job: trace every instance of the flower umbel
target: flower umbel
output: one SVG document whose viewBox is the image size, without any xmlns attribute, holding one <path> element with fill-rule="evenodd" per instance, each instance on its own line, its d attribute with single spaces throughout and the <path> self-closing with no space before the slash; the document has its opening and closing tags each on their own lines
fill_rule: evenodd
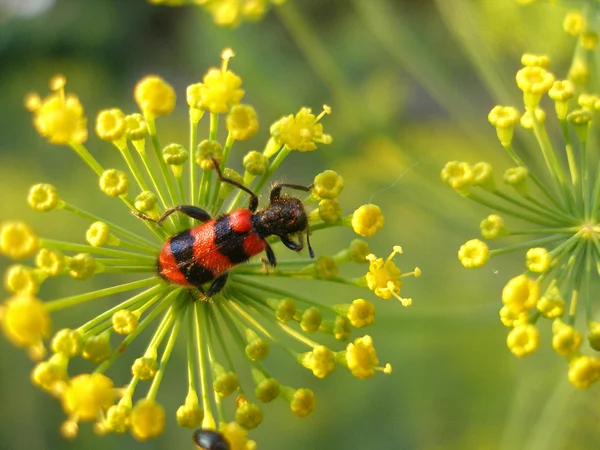
<svg viewBox="0 0 600 450">
<path fill-rule="evenodd" d="M 383 214 L 376 205 L 364 205 L 344 217 L 338 199 L 345 182 L 334 170 L 317 175 L 318 193 L 307 193 L 303 201 L 284 192 L 271 196 L 306 207 L 305 229 L 264 237 L 253 226 L 238 241 L 238 225 L 255 212 L 254 196 L 246 210 L 244 197 L 265 187 L 291 150 L 309 151 L 332 141 L 320 121 L 329 108 L 316 118 L 306 107 L 271 126 L 271 137 L 262 153 L 253 151 L 243 157 L 243 175 L 227 167 L 235 141 L 252 137 L 258 128 L 257 114 L 250 105 L 240 105 L 242 79 L 226 68 L 234 52 L 224 50 L 222 69 L 211 69 L 201 83 L 188 87 L 190 138 L 188 149 L 177 143 L 161 146 L 155 120 L 174 111 L 176 92 L 166 81 L 155 75 L 144 78 L 135 87 L 134 95 L 141 112 L 127 115 L 117 108 L 100 111 L 95 127 L 99 138 L 115 147 L 123 157 L 126 171 L 103 167 L 84 145 L 86 117 L 76 95 L 64 96 L 65 77 L 52 80 L 53 93 L 43 101 L 33 95 L 28 101 L 37 131 L 54 144 L 68 144 L 96 176 L 96 188 L 141 219 L 148 230 L 147 237 L 81 209 L 58 196 L 55 186 L 39 183 L 29 191 L 28 203 L 37 211 L 79 215 L 90 222 L 79 243 L 39 238 L 32 227 L 17 221 L 0 224 L 0 253 L 15 259 L 35 257 L 35 265 L 16 264 L 7 269 L 5 285 L 12 295 L 1 305 L 1 328 L 13 345 L 26 348 L 32 358 L 39 361 L 32 372 L 32 382 L 60 399 L 67 417 L 60 430 L 68 438 L 76 436 L 80 422 L 93 421 L 97 433 L 130 431 L 137 440 L 147 440 L 162 434 L 168 415 L 175 416 L 179 425 L 219 434 L 234 449 L 256 449 L 246 432 L 262 423 L 262 404 L 281 398 L 298 418 L 310 415 L 317 403 L 311 389 L 284 386 L 265 368 L 274 363 L 269 347 L 280 344 L 319 379 L 330 375 L 338 365 L 361 379 L 369 377 L 379 370 L 389 374 L 391 366 L 380 367 L 371 337 L 365 336 L 337 352 L 319 342 L 320 334 L 348 342 L 354 329 L 373 325 L 376 305 L 362 298 L 343 304 L 329 304 L 313 297 L 271 285 L 271 279 L 322 280 L 370 289 L 382 299 L 399 298 L 406 307 L 412 300 L 399 297 L 402 277 L 420 274 L 419 270 L 403 275 L 392 259 L 401 250 L 397 245 L 386 261 L 369 253 L 368 243 L 357 239 L 335 255 L 318 254 L 318 258 L 285 260 L 286 248 L 301 252 L 309 230 L 315 235 L 333 227 L 347 226 L 363 236 L 372 236 L 383 226 Z M 172 353 L 181 335 L 187 344 L 187 394 L 176 411 L 166 411 L 159 401 L 159 389 Z M 109 274 L 132 275 L 130 282 L 48 301 L 37 299 L 47 277 L 84 280 Z M 52 319 L 57 313 L 91 302 L 101 302 L 123 292 L 129 296 L 120 303 L 108 302 L 105 311 L 82 324 L 59 330 L 50 338 Z M 155 330 L 142 354 L 131 354 L 128 347 L 147 327 Z M 355 280 L 343 276 L 342 265 L 368 262 L 368 274 Z M 117 358 L 129 358 L 131 369 L 123 389 L 123 374 L 110 373 Z M 96 367 L 89 373 L 75 373 L 71 362 L 82 356 Z M 238 257 L 262 253 L 265 248 L 270 262 L 281 255 L 276 267 Z M 217 142 L 217 128 L 226 113 L 228 135 L 224 143 Z M 237 375 L 249 372 L 256 386 L 247 392 Z M 201 259 L 207 254 L 193 254 L 197 245 L 205 245 L 218 262 Z M 208 110 L 208 134 L 200 140 L 198 124 Z M 228 418 L 222 404 L 230 401 L 236 405 L 235 422 Z M 214 216 L 223 216 L 232 231 L 218 231 Z M 232 354 L 238 351 L 247 363 L 234 366 Z M 280 186 L 276 189 L 311 191 L 298 185 Z M 182 236 L 193 240 L 177 249 Z M 51 354 L 43 361 L 49 338 Z M 211 235 L 206 244 L 193 241 Z M 292 337 L 292 345 L 277 334 Z"/>
<path fill-rule="evenodd" d="M 512 329 L 507 336 L 507 347 L 520 358 L 537 350 L 540 334 L 537 327 L 543 317 L 552 321 L 552 348 L 569 362 L 569 379 L 576 387 L 586 388 L 600 377 L 598 358 L 584 355 L 583 336 L 587 334 L 591 347 L 597 344 L 598 328 L 593 320 L 596 314 L 590 287 L 592 276 L 600 274 L 600 184 L 597 171 L 590 169 L 591 149 L 587 139 L 599 103 L 597 94 L 581 94 L 578 98 L 579 110 L 568 103 L 578 92 L 576 79 L 555 81 L 555 77 L 547 68 L 549 61 L 547 57 L 528 54 L 523 57 L 524 66 L 516 75 L 517 84 L 524 94 L 524 112 L 520 124 L 536 138 L 548 174 L 542 177 L 534 167 L 526 163 L 512 144 L 512 129 L 520 116 L 516 108 L 495 106 L 488 118 L 497 129 L 500 142 L 508 154 L 513 165 L 504 172 L 504 181 L 510 188 L 505 190 L 498 187 L 475 189 L 476 184 L 465 181 L 467 163 L 450 162 L 442 172 L 442 177 L 464 196 L 495 211 L 482 221 L 480 227 L 482 236 L 487 239 L 515 236 L 531 236 L 528 240 L 495 249 L 488 249 L 487 244 L 477 239 L 470 240 L 459 250 L 459 259 L 464 266 L 470 268 L 481 267 L 488 260 L 505 253 L 525 250 L 522 273 L 509 280 L 502 291 L 503 306 L 499 313 L 502 323 Z M 546 92 L 553 103 L 563 139 L 562 149 L 552 142 L 546 129 L 546 113 L 539 103 Z M 579 33 L 579 19 L 574 16 L 569 18 L 565 25 L 570 33 Z M 507 228 L 505 221 L 509 216 L 529 225 L 519 229 Z M 577 330 L 580 309 L 585 311 L 587 330 Z M 541 179 L 549 179 L 552 183 L 543 183 Z"/>
</svg>

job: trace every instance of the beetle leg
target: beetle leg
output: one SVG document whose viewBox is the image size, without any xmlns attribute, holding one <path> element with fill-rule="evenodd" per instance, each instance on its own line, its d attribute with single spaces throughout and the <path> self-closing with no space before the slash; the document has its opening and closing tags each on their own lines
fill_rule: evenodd
<svg viewBox="0 0 600 450">
<path fill-rule="evenodd" d="M 303 244 L 302 240 L 301 240 L 297 243 L 292 240 L 289 236 L 290 235 L 282 235 L 280 236 L 279 236 L 282 242 L 285 246 L 291 250 L 298 252 L 302 250 L 304 245 Z"/>
<path fill-rule="evenodd" d="M 145 220 L 157 223 L 157 225 L 161 226 L 168 216 L 176 212 L 180 212 L 194 219 L 204 222 L 211 220 L 211 216 L 205 211 L 200 208 L 190 205 L 180 205 L 167 209 L 157 220 L 153 219 L 148 216 L 134 211 L 133 214 L 142 219 Z"/>
<path fill-rule="evenodd" d="M 300 190 L 302 191 L 309 192 L 313 187 L 313 185 L 306 186 L 293 184 L 281 183 L 276 183 L 272 188 L 270 194 L 270 202 L 272 203 L 277 201 L 280 197 L 281 191 L 283 187 Z"/>
<path fill-rule="evenodd" d="M 211 298 L 223 289 L 227 281 L 228 277 L 228 272 L 227 272 L 222 275 L 216 278 L 211 285 L 207 291 L 205 295 L 206 298 L 209 299 Z"/>
<path fill-rule="evenodd" d="M 271 247 L 267 244 L 265 250 L 268 262 L 272 267 L 275 267 L 277 263 L 275 255 Z"/>
<path fill-rule="evenodd" d="M 254 213 L 257 209 L 259 200 L 257 195 L 248 188 L 237 182 L 229 178 L 224 177 L 220 168 L 218 161 L 211 155 L 209 155 L 214 167 L 217 172 L 219 179 L 222 182 L 228 183 L 244 191 L 250 195 L 249 210 Z"/>
</svg>

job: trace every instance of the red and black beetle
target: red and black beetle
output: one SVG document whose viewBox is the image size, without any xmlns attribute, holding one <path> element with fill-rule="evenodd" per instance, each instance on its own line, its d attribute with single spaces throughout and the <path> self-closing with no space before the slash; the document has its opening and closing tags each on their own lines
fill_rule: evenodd
<svg viewBox="0 0 600 450">
<path fill-rule="evenodd" d="M 205 294 L 208 299 L 225 287 L 229 269 L 264 251 L 271 266 L 276 266 L 276 258 L 274 252 L 265 239 L 270 236 L 277 236 L 286 247 L 297 252 L 303 249 L 302 234 L 296 243 L 289 235 L 305 233 L 310 256 L 314 259 L 314 253 L 309 240 L 308 220 L 301 200 L 295 197 L 282 196 L 281 191 L 284 187 L 309 192 L 313 187 L 282 183 L 275 184 L 270 191 L 270 203 L 268 207 L 258 211 L 258 196 L 246 187 L 231 179 L 224 177 L 216 160 L 212 157 L 213 165 L 221 182 L 228 183 L 250 194 L 249 207 L 235 210 L 218 218 L 214 219 L 205 211 L 193 205 L 180 205 L 167 209 L 157 221 L 143 214 L 136 214 L 141 218 L 155 222 L 160 226 L 168 216 L 175 212 L 180 212 L 202 222 L 202 224 L 175 234 L 166 241 L 158 256 L 157 271 L 160 276 L 171 283 L 198 288 L 209 281 L 214 280 Z"/>
</svg>

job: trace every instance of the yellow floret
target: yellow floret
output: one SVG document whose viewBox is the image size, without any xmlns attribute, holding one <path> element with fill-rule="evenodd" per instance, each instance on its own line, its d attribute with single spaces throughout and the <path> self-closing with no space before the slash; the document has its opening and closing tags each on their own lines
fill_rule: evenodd
<svg viewBox="0 0 600 450">
<path fill-rule="evenodd" d="M 365 327 L 370 325 L 374 322 L 375 318 L 375 305 L 371 302 L 367 300 L 361 299 L 355 299 L 350 305 L 348 309 L 347 316 L 352 326 L 359 328 Z"/>
<path fill-rule="evenodd" d="M 489 248 L 484 242 L 478 239 L 471 239 L 461 246 L 458 252 L 458 257 L 462 265 L 467 268 L 474 268 L 483 267 L 489 258 Z"/>
<path fill-rule="evenodd" d="M 467 162 L 449 161 L 441 171 L 441 177 L 444 182 L 457 191 L 462 194 L 468 193 L 468 188 L 473 184 L 474 178 L 472 167 Z"/>
<path fill-rule="evenodd" d="M 38 238 L 30 227 L 25 222 L 5 222 L 0 225 L 0 253 L 4 254 L 15 259 L 20 259 L 30 256 L 36 252 L 39 246 L 39 242 Z"/>
<path fill-rule="evenodd" d="M 345 354 L 347 365 L 353 375 L 360 379 L 366 379 L 372 377 L 375 373 L 376 369 L 379 365 L 379 361 L 374 347 L 372 338 L 366 334 L 364 337 L 358 338 L 347 346 Z"/>
<path fill-rule="evenodd" d="M 318 345 L 310 352 L 305 353 L 301 356 L 300 361 L 303 366 L 312 371 L 317 378 L 325 378 L 331 373 L 332 373 L 336 366 L 335 355 L 330 349 L 322 345 Z"/>
<path fill-rule="evenodd" d="M 355 210 L 352 216 L 351 223 L 354 232 L 363 237 L 371 237 L 383 227 L 384 223 L 384 217 L 378 205 L 368 204 L 361 206 Z"/>
<path fill-rule="evenodd" d="M 53 210 L 53 209 L 62 207 L 64 203 L 60 198 L 55 187 L 49 184 L 36 184 L 30 188 L 27 200 L 29 205 L 35 210 L 41 212 L 47 212 Z"/>
<path fill-rule="evenodd" d="M 336 172 L 332 170 L 327 170 L 315 176 L 313 183 L 313 193 L 318 197 L 322 199 L 336 199 L 344 188 L 344 179 Z"/>
<path fill-rule="evenodd" d="M 121 139 L 125 136 L 127 129 L 124 113 L 120 109 L 114 108 L 112 109 L 103 110 L 98 113 L 96 121 L 96 132 L 101 139 L 108 141 L 116 141 Z"/>
<path fill-rule="evenodd" d="M 581 345 L 582 339 L 581 334 L 570 325 L 566 324 L 559 319 L 557 319 L 553 322 L 552 331 L 553 335 L 552 340 L 552 346 L 559 355 L 567 356 L 577 351 Z"/>
<path fill-rule="evenodd" d="M 581 11 L 571 11 L 566 14 L 563 23 L 563 27 L 564 31 L 574 36 L 576 36 L 582 32 L 586 27 L 586 20 L 584 16 Z"/>
<path fill-rule="evenodd" d="M 580 356 L 570 359 L 568 377 L 570 382 L 576 387 L 582 389 L 586 389 L 600 377 L 600 359 L 595 356 Z"/>
<path fill-rule="evenodd" d="M 253 440 L 248 440 L 247 431 L 236 422 L 230 422 L 225 424 L 221 424 L 219 430 L 229 445 L 229 450 L 256 450 L 256 444 Z"/>
<path fill-rule="evenodd" d="M 210 111 L 212 113 L 226 113 L 230 111 L 234 105 L 238 105 L 245 93 L 244 90 L 240 88 L 242 83 L 242 79 L 231 71 L 213 68 L 206 73 L 203 78 L 203 84 L 197 85 L 198 101 L 192 106 L 198 109 Z M 188 100 L 191 94 L 188 90 Z"/>
<path fill-rule="evenodd" d="M 237 140 L 246 140 L 252 137 L 257 131 L 259 126 L 258 119 L 255 109 L 249 105 L 234 105 L 231 109 L 227 117 L 226 123 L 228 131 L 233 138 Z"/>
<path fill-rule="evenodd" d="M 163 433 L 165 427 L 166 417 L 165 411 L 162 405 L 151 399 L 140 399 L 135 405 L 131 412 L 130 419 L 130 427 L 132 435 L 138 440 L 145 441 L 158 436 Z"/>
<path fill-rule="evenodd" d="M 65 95 L 64 88 L 66 81 L 63 77 L 57 76 L 51 80 L 50 85 L 51 90 L 56 91 L 41 101 L 39 97 L 30 97 L 27 100 L 27 106 L 34 114 L 33 120 L 35 128 L 41 136 L 46 137 L 52 144 L 82 144 L 87 138 L 87 120 L 84 114 L 84 111 L 78 97 L 74 95 Z M 57 80 L 63 80 L 58 83 Z M 31 101 L 33 98 L 37 101 Z"/>
<path fill-rule="evenodd" d="M 70 380 L 62 399 L 63 408 L 69 417 L 75 417 L 81 421 L 89 421 L 96 420 L 112 406 L 116 397 L 116 390 L 111 379 L 102 374 L 96 373 L 91 374 L 81 374 L 74 377 Z"/>
<path fill-rule="evenodd" d="M 517 109 L 513 107 L 507 107 L 498 105 L 493 108 L 488 115 L 488 120 L 496 129 L 498 138 L 503 146 L 510 145 L 513 138 L 514 131 L 514 127 L 519 121 L 520 115 Z"/>
<path fill-rule="evenodd" d="M 507 338 L 507 345 L 511 352 L 518 357 L 522 357 L 534 352 L 538 348 L 539 340 L 539 332 L 535 326 L 530 324 L 519 324 L 509 334 Z"/>
<path fill-rule="evenodd" d="M 314 409 L 316 405 L 315 397 L 313 391 L 309 389 L 302 388 L 295 391 L 290 402 L 290 408 L 294 414 L 298 417 L 305 417 L 309 415 Z"/>
<path fill-rule="evenodd" d="M 297 150 L 303 152 L 315 150 L 317 148 L 316 143 L 330 144 L 332 140 L 331 136 L 324 134 L 322 124 L 318 122 L 324 115 L 330 113 L 331 109 L 325 105 L 322 113 L 318 117 L 311 113 L 311 108 L 301 108 L 297 114 L 284 117 L 271 126 L 271 134 L 278 143 L 285 145 L 292 150 Z"/>
<path fill-rule="evenodd" d="M 15 345 L 19 347 L 38 347 L 42 346 L 42 340 L 50 335 L 51 327 L 51 322 L 50 315 L 43 302 L 32 296 L 28 295 L 18 295 L 10 298 L 3 304 L 2 325 L 3 330 L 8 339 Z"/>
<path fill-rule="evenodd" d="M 41 249 L 36 256 L 35 261 L 36 266 L 42 270 L 46 275 L 52 276 L 56 276 L 60 275 L 63 271 L 65 267 L 65 260 L 64 255 L 58 252 L 52 251 L 45 249 Z"/>
<path fill-rule="evenodd" d="M 137 83 L 134 90 L 134 98 L 140 109 L 143 113 L 151 118 L 167 115 L 171 113 L 175 107 L 176 101 L 176 95 L 172 86 L 158 76 L 152 75 L 144 78 Z"/>
<path fill-rule="evenodd" d="M 509 232 L 505 227 L 502 217 L 498 215 L 490 215 L 481 221 L 480 228 L 481 234 L 485 239 L 492 240 L 505 235 Z"/>
<path fill-rule="evenodd" d="M 5 274 L 5 286 L 8 292 L 15 294 L 23 294 L 34 295 L 38 293 L 40 285 L 40 278 L 34 269 L 21 265 L 12 265 L 7 270 Z"/>
<path fill-rule="evenodd" d="M 502 293 L 502 300 L 504 304 L 517 313 L 529 310 L 535 307 L 539 298 L 539 283 L 529 278 L 525 275 L 520 275 L 513 278 L 504 286 Z"/>
<path fill-rule="evenodd" d="M 177 423 L 181 426 L 189 428 L 194 428 L 200 425 L 204 416 L 204 413 L 198 402 L 198 398 L 195 392 L 192 391 L 188 393 L 185 403 L 178 408 L 176 413 Z"/>
<path fill-rule="evenodd" d="M 372 290 L 379 297 L 387 300 L 391 298 L 392 296 L 400 300 L 403 306 L 409 306 L 411 302 L 407 299 L 400 297 L 400 289 L 402 285 L 400 270 L 393 261 L 394 255 L 402 253 L 401 246 L 394 246 L 392 252 L 385 261 L 381 258 L 377 258 L 374 254 L 369 254 L 366 258 L 369 262 L 369 270 L 366 276 L 367 287 Z"/>
<path fill-rule="evenodd" d="M 553 319 L 562 316 L 566 305 L 560 294 L 560 292 L 555 286 L 551 286 L 540 299 L 537 303 L 537 308 L 545 317 L 549 319 Z"/>
<path fill-rule="evenodd" d="M 499 310 L 500 319 L 504 326 L 511 328 L 513 328 L 518 325 L 527 323 L 530 315 L 526 312 L 516 313 L 506 306 L 504 306 Z"/>
<path fill-rule="evenodd" d="M 528 269 L 532 272 L 538 273 L 542 273 L 546 271 L 550 268 L 551 264 L 551 256 L 546 248 L 530 248 L 526 254 L 526 265 Z"/>
<path fill-rule="evenodd" d="M 114 197 L 122 196 L 126 195 L 129 187 L 128 175 L 124 172 L 116 169 L 109 169 L 104 171 L 99 180 L 99 185 L 102 192 L 109 196 Z"/>
</svg>

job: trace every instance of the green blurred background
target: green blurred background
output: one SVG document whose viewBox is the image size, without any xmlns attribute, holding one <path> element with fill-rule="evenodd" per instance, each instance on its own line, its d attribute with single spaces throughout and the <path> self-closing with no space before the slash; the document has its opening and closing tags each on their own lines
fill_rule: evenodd
<svg viewBox="0 0 600 450">
<path fill-rule="evenodd" d="M 87 170 L 69 149 L 49 145 L 33 131 L 30 115 L 22 106 L 23 97 L 31 90 L 46 94 L 48 79 L 57 72 L 68 76 L 67 90 L 78 93 L 90 119 L 88 148 L 108 167 L 121 165 L 117 151 L 91 134 L 96 111 L 115 105 L 130 113 L 136 109 L 131 94 L 136 81 L 146 74 L 158 73 L 175 86 L 180 100 L 175 114 L 158 122 L 161 139 L 187 143 L 187 107 L 184 103 L 186 85 L 199 81 L 207 68 L 218 65 L 221 49 L 230 46 L 237 52 L 229 67 L 244 79 L 245 101 L 257 107 L 262 129 L 249 143 L 237 143 L 234 152 L 262 148 L 271 122 L 306 105 L 318 111 L 325 102 L 334 110 L 322 123 L 335 142 L 309 154 L 292 154 L 279 171 L 281 178 L 306 183 L 325 167 L 337 170 L 348 182 L 340 201 L 347 210 L 370 201 L 381 206 L 387 219 L 383 231 L 370 240 L 374 252 L 385 257 L 396 243 L 406 251 L 396 262 L 405 271 L 419 265 L 423 277 L 406 281 L 402 294 L 415 300 L 411 308 L 369 297 L 378 303 L 376 325 L 367 331 L 373 336 L 381 361 L 393 364 L 394 374 L 360 381 L 341 370 L 321 381 L 282 355 L 273 355 L 267 364 L 278 377 L 290 385 L 311 387 L 317 395 L 317 410 L 305 420 L 294 417 L 282 401 L 265 406 L 265 422 L 251 434 L 261 449 L 436 449 L 597 449 L 600 435 L 598 386 L 579 392 L 566 381 L 567 363 L 551 352 L 548 327 L 543 327 L 539 352 L 519 361 L 505 347 L 506 330 L 499 321 L 500 291 L 505 282 L 523 269 L 523 254 L 496 259 L 477 271 L 464 270 L 455 256 L 460 244 L 478 235 L 478 221 L 491 212 L 460 197 L 440 181 L 439 172 L 447 160 L 490 161 L 498 172 L 511 166 L 487 120 L 487 113 L 496 103 L 520 105 L 519 95 L 513 80 L 522 52 L 549 53 L 554 73 L 564 77 L 574 41 L 560 30 L 564 9 L 544 2 L 524 7 L 509 0 L 303 0 L 269 13 L 260 23 L 247 23 L 234 30 L 218 28 L 207 14 L 195 7 L 173 8 L 152 6 L 141 0 L 0 0 L 0 220 L 21 217 L 49 238 L 84 236 L 86 222 L 58 212 L 41 217 L 28 209 L 24 198 L 30 184 L 51 182 L 68 201 L 135 227 L 140 225 L 98 191 Z M 128 435 L 97 438 L 86 424 L 74 442 L 64 441 L 57 430 L 64 417 L 59 403 L 31 385 L 28 378 L 32 364 L 23 353 L 0 339 L 0 449 L 191 449 L 191 432 L 176 426 L 173 412 L 185 396 L 185 346 L 179 345 L 157 397 L 170 412 L 166 431 L 159 439 L 140 444 Z M 347 230 L 318 233 L 312 243 L 317 253 L 332 253 L 346 245 L 352 234 Z M 51 298 L 107 285 L 98 276 L 85 284 L 48 282 L 41 296 Z M 336 302 L 352 299 L 358 292 L 316 284 L 313 298 Z M 63 313 L 56 326 L 79 323 L 92 313 L 88 310 Z M 121 373 L 124 384 L 128 370 L 125 363 L 108 373 Z M 524 139 L 518 150 L 528 153 Z"/>
</svg>

